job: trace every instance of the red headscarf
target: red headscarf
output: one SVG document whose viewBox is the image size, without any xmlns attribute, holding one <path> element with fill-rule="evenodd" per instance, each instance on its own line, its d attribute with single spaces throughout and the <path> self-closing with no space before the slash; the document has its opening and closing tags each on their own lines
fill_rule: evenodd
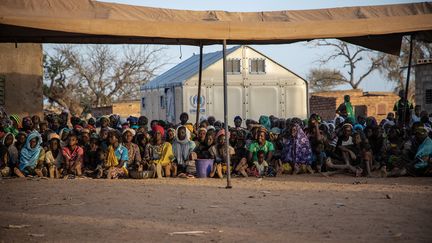
<svg viewBox="0 0 432 243">
<path fill-rule="evenodd" d="M 155 125 L 152 127 L 152 131 L 156 133 L 156 132 L 160 132 L 160 133 L 162 136 L 163 138 L 165 134 L 165 131 L 163 127 L 159 125 Z"/>
</svg>

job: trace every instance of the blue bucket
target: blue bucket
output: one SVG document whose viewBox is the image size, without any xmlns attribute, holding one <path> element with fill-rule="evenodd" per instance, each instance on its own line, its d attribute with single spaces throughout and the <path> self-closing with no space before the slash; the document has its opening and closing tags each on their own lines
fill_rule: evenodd
<svg viewBox="0 0 432 243">
<path fill-rule="evenodd" d="M 211 172 L 212 170 L 214 160 L 212 159 L 197 159 L 195 163 L 196 163 L 196 169 L 197 177 L 200 178 L 207 178 Z"/>
</svg>

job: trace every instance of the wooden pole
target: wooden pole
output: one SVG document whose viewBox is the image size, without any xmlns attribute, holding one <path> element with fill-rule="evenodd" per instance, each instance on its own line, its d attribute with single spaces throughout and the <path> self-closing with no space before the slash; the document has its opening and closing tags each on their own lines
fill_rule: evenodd
<svg viewBox="0 0 432 243">
<path fill-rule="evenodd" d="M 199 125 L 200 112 L 201 106 L 201 94 L 202 76 L 202 72 L 203 54 L 203 46 L 204 45 L 200 44 L 200 48 L 199 67 L 199 71 L 198 90 L 197 104 L 196 119 L 196 129 L 198 129 Z"/>
<path fill-rule="evenodd" d="M 231 182 L 231 177 L 230 172 L 231 174 L 230 164 L 229 143 L 229 139 L 228 132 L 229 134 L 228 123 L 228 108 L 227 87 L 227 80 L 226 59 L 226 40 L 223 40 L 223 82 L 224 102 L 224 117 L 225 135 L 226 133 L 225 140 L 225 151 L 227 159 L 226 164 L 227 162 L 227 184 L 226 188 L 229 189 L 233 188 L 232 187 Z"/>
<path fill-rule="evenodd" d="M 410 39 L 409 58 L 408 63 L 407 76 L 405 92 L 404 96 L 405 98 L 405 105 L 403 113 L 403 123 L 406 127 L 407 116 L 411 115 L 407 112 L 407 108 L 409 111 L 408 93 L 409 89 L 410 77 L 412 60 L 413 44 L 414 34 L 410 35 Z"/>
</svg>

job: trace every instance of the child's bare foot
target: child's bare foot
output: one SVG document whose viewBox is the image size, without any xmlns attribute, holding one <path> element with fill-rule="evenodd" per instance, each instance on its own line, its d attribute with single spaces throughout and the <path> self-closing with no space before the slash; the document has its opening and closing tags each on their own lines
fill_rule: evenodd
<svg viewBox="0 0 432 243">
<path fill-rule="evenodd" d="M 306 171 L 311 174 L 314 174 L 314 171 L 310 165 L 307 165 L 306 167 Z"/>
<path fill-rule="evenodd" d="M 386 171 L 386 166 L 383 166 L 380 171 L 381 178 L 382 177 L 384 178 L 388 176 L 387 169 Z"/>
<path fill-rule="evenodd" d="M 293 175 L 297 175 L 300 171 L 300 170 L 299 166 L 294 166 L 293 173 Z"/>
<path fill-rule="evenodd" d="M 355 177 L 360 177 L 362 175 L 363 171 L 361 168 L 357 168 L 355 172 Z"/>
<path fill-rule="evenodd" d="M 18 168 L 14 168 L 14 172 L 17 176 L 21 178 L 25 178 L 25 176 Z"/>
</svg>

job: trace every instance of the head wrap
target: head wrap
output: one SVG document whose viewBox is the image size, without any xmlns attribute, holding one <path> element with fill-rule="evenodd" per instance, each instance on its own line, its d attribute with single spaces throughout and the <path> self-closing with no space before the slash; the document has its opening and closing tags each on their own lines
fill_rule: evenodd
<svg viewBox="0 0 432 243">
<path fill-rule="evenodd" d="M 264 126 L 267 130 L 270 130 L 271 128 L 271 122 L 268 116 L 266 116 L 262 115 L 261 117 L 260 115 L 259 122 L 260 124 Z"/>
<path fill-rule="evenodd" d="M 216 130 L 214 126 L 210 125 L 207 127 L 207 131 L 214 130 Z"/>
<path fill-rule="evenodd" d="M 191 124 L 188 124 L 184 125 L 190 132 L 193 132 L 193 125 Z"/>
<path fill-rule="evenodd" d="M 235 116 L 234 121 L 236 120 L 240 120 L 243 121 L 243 119 L 239 116 Z"/>
<path fill-rule="evenodd" d="M 48 141 L 50 141 L 54 139 L 56 139 L 60 141 L 60 136 L 56 133 L 52 132 L 54 133 L 50 133 L 48 136 Z"/>
<path fill-rule="evenodd" d="M 20 157 L 19 168 L 22 171 L 24 171 L 26 167 L 36 168 L 37 163 L 41 151 L 41 147 L 42 139 L 39 133 L 35 131 L 35 132 L 30 133 L 26 139 L 26 140 L 25 144 L 20 153 Z M 35 147 L 31 149 L 30 142 L 33 138 L 37 138 L 37 143 Z"/>
<path fill-rule="evenodd" d="M 10 119 L 16 121 L 17 125 L 18 123 L 18 128 L 21 129 L 22 127 L 22 123 L 20 117 L 16 114 L 12 114 L 11 116 L 10 114 Z"/>
<path fill-rule="evenodd" d="M 13 139 L 13 143 L 15 143 L 15 137 L 12 133 L 8 132 L 9 133 L 6 133 L 3 137 L 1 141 L 1 142 L 4 146 L 6 141 L 7 136 L 12 135 Z"/>
<path fill-rule="evenodd" d="M 230 135 L 229 131 L 228 134 L 226 134 L 225 129 L 222 129 L 218 131 L 215 138 L 216 138 L 216 141 L 219 137 L 220 136 L 225 135 L 229 137 Z"/>
<path fill-rule="evenodd" d="M 273 127 L 270 131 L 271 133 L 279 135 L 281 133 L 281 129 L 277 127 Z"/>
<path fill-rule="evenodd" d="M 152 130 L 154 133 L 159 132 L 162 136 L 163 138 L 165 134 L 165 131 L 163 127 L 159 125 L 154 125 L 152 128 Z"/>
<path fill-rule="evenodd" d="M 127 132 L 129 132 L 133 135 L 131 136 L 135 136 L 136 133 L 135 130 L 134 130 L 130 128 L 127 128 L 123 130 L 122 135 L 123 135 Z"/>
</svg>

